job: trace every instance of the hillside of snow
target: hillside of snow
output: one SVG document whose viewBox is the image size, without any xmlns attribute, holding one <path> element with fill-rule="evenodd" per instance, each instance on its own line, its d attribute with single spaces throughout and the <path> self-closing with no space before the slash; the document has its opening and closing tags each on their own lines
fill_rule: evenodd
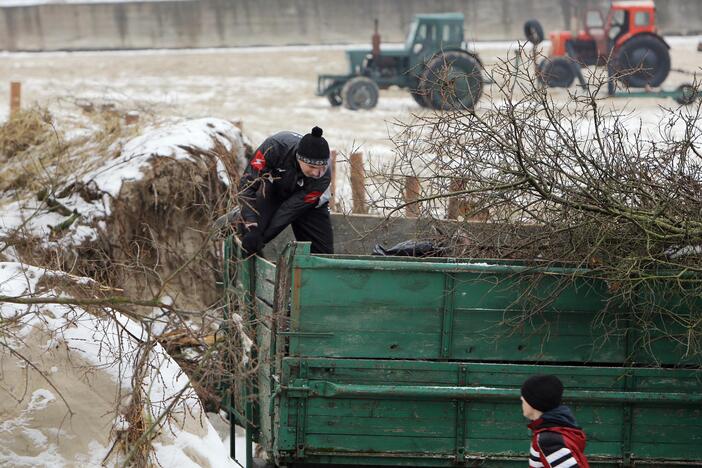
<svg viewBox="0 0 702 468">
<path fill-rule="evenodd" d="M 61 157 L 46 158 L 45 137 L 24 145 L 6 122 L 0 129 L 0 182 L 5 188 L 0 199 L 0 395 L 0 466 L 24 467 L 45 466 L 164 466 L 217 467 L 236 466 L 229 460 L 228 445 L 208 420 L 205 407 L 189 377 L 164 346 L 175 329 L 190 331 L 198 341 L 197 333 L 210 333 L 218 316 L 216 283 L 203 278 L 203 291 L 191 295 L 178 284 L 178 274 L 202 275 L 202 268 L 216 268 L 217 243 L 206 229 L 208 219 L 226 206 L 229 188 L 236 179 L 245 154 L 245 139 L 235 124 L 218 118 L 151 123 L 140 129 L 126 129 L 98 152 L 94 146 L 96 136 L 86 123 L 82 128 L 62 127 L 60 122 L 50 121 L 57 135 L 61 131 Z M 42 169 L 32 183 L 19 186 L 34 160 Z M 181 253 L 201 255 L 189 263 L 200 264 L 200 270 L 189 270 L 181 264 Z M 24 124 L 20 132 L 39 132 L 42 124 Z M 129 233 L 134 237 L 125 245 L 114 244 Z M 185 308 L 189 311 L 185 320 L 176 317 Z M 145 231 L 154 236 L 147 242 L 143 237 Z M 192 318 L 196 307 L 200 311 L 197 320 Z M 142 251 L 151 248 L 152 259 Z M 173 236 L 175 222 L 180 235 Z"/>
</svg>

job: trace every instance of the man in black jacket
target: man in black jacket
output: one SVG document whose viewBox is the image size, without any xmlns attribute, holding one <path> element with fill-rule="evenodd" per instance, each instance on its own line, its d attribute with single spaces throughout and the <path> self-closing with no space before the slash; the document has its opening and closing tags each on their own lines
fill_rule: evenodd
<svg viewBox="0 0 702 468">
<path fill-rule="evenodd" d="M 329 147 L 321 128 L 315 126 L 310 133 L 303 136 L 292 132 L 280 132 L 266 139 L 256 151 L 239 184 L 239 203 L 243 219 L 238 228 L 244 250 L 250 254 L 258 252 L 290 224 L 297 241 L 311 241 L 311 253 L 333 253 L 333 236 L 328 205 L 330 195 L 331 169 L 329 165 Z"/>
</svg>

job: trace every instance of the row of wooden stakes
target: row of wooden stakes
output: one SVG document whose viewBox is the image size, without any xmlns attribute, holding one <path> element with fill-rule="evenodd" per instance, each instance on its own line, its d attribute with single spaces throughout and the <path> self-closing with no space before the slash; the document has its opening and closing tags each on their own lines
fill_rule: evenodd
<svg viewBox="0 0 702 468">
<path fill-rule="evenodd" d="M 362 152 L 354 152 L 349 156 L 350 176 L 352 200 L 352 213 L 363 214 L 368 214 L 368 206 L 366 202 L 366 193 L 365 172 Z M 404 176 L 404 214 L 408 217 L 419 217 L 421 213 L 421 187 L 420 178 L 416 176 Z M 461 217 L 469 218 L 473 220 L 483 220 L 487 215 L 485 210 L 472 214 L 473 206 L 466 198 L 459 196 L 449 197 L 446 219 L 457 219 Z M 337 189 L 336 173 L 337 151 L 332 149 L 330 157 L 332 169 L 332 177 L 331 186 L 332 198 L 329 203 L 330 209 L 336 212 L 338 207 L 334 197 Z M 449 189 L 452 193 L 466 190 L 466 182 L 459 179 L 452 179 Z"/>
</svg>

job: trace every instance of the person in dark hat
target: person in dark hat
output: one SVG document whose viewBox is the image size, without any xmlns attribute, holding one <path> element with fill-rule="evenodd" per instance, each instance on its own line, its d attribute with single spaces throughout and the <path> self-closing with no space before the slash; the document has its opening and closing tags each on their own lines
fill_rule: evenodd
<svg viewBox="0 0 702 468">
<path fill-rule="evenodd" d="M 331 169 L 329 164 L 330 150 L 321 128 L 315 126 L 310 133 L 303 136 L 294 132 L 284 131 L 268 137 L 256 150 L 239 183 L 238 201 L 241 211 L 241 218 L 235 227 L 247 254 L 257 253 L 290 224 L 297 241 L 311 241 L 311 253 L 333 253 L 333 235 L 328 204 L 330 197 Z"/>
<path fill-rule="evenodd" d="M 521 388 L 522 411 L 524 416 L 532 421 L 528 426 L 532 432 L 532 439 L 530 449 L 529 466 L 535 468 L 590 468 L 584 453 L 586 438 L 585 433 L 578 425 L 569 407 L 561 404 L 563 392 L 563 385 L 558 377 L 551 375 L 535 375 L 526 379 Z"/>
</svg>

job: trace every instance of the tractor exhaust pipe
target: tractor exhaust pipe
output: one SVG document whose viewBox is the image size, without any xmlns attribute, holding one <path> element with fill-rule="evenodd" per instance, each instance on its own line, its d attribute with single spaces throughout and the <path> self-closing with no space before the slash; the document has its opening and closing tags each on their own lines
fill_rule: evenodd
<svg viewBox="0 0 702 468">
<path fill-rule="evenodd" d="M 380 54 L 380 44 L 381 40 L 380 35 L 378 29 L 378 20 L 377 17 L 374 21 L 374 32 L 372 36 L 372 56 L 374 60 L 377 60 Z"/>
</svg>

